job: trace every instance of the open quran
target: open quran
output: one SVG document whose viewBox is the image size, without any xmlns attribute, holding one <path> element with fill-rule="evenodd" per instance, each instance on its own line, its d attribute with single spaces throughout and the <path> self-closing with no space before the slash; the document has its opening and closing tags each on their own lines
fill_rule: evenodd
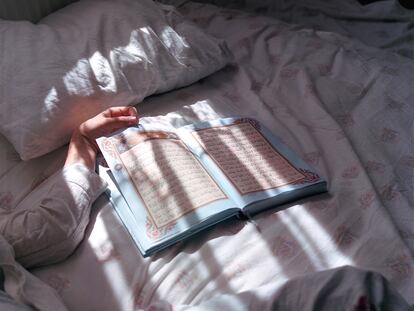
<svg viewBox="0 0 414 311">
<path fill-rule="evenodd" d="M 268 130 L 256 120 L 248 118 L 227 118 L 207 122 L 203 122 L 175 129 L 152 125 L 140 125 L 122 130 L 108 137 L 100 137 L 97 142 L 109 168 L 100 167 L 99 173 L 108 183 L 108 196 L 120 218 L 128 230 L 143 256 L 149 256 L 208 227 L 229 218 L 243 214 L 249 217 L 268 208 L 273 208 L 302 197 L 326 191 L 326 181 L 321 177 Z"/>
</svg>

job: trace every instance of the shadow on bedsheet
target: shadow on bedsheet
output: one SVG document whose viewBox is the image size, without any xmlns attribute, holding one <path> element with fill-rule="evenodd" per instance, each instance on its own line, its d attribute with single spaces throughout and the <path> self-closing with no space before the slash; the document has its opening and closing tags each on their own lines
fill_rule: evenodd
<svg viewBox="0 0 414 311">
<path fill-rule="evenodd" d="M 193 291 L 184 297 L 189 300 L 199 300 L 197 295 L 203 287 L 207 288 L 210 283 L 217 283 L 216 287 L 210 290 L 210 294 L 215 290 L 230 293 L 234 292 L 231 282 L 239 276 L 244 275 L 251 277 L 247 272 L 257 266 L 263 258 L 269 264 L 268 279 L 282 276 L 287 279 L 308 272 L 323 269 L 336 264 L 332 261 L 339 259 L 339 263 L 348 264 L 351 260 L 354 265 L 359 265 L 358 253 L 359 249 L 353 249 L 353 242 L 358 239 L 358 230 L 350 230 L 351 225 L 357 227 L 363 225 L 358 222 L 343 225 L 333 230 L 331 224 L 345 206 L 341 206 L 337 198 L 319 196 L 284 206 L 284 211 L 280 213 L 270 211 L 255 217 L 257 225 L 234 219 L 201 233 L 192 240 L 181 243 L 151 258 L 143 259 L 120 222 L 109 208 L 105 207 L 94 210 L 85 240 L 68 261 L 59 264 L 68 275 L 46 276 L 47 280 L 65 297 L 72 297 L 71 291 L 76 290 L 75 299 L 84 299 L 84 305 L 92 305 L 91 297 L 81 294 L 94 288 L 101 293 L 96 305 L 115 306 L 111 309 L 118 310 L 125 303 L 133 303 L 135 307 L 143 306 L 162 298 L 157 290 L 160 286 L 165 293 L 164 277 L 171 286 L 179 288 L 180 292 Z M 267 253 L 253 261 L 236 262 L 237 257 L 254 250 L 255 245 L 249 242 L 249 238 L 253 235 Z M 329 254 L 322 254 L 319 249 L 318 241 L 322 243 L 328 242 L 336 257 L 326 258 Z M 208 274 L 202 279 L 196 277 L 191 265 L 204 266 Z M 187 108 L 188 118 L 199 118 L 198 113 L 191 117 L 192 110 Z M 219 254 L 224 254 L 235 257 L 225 261 Z M 303 226 L 303 219 L 313 221 L 310 226 Z M 240 242 L 236 249 L 232 243 L 238 236 Z M 77 289 L 65 282 L 65 278 L 74 285 L 80 285 Z M 119 288 L 127 288 L 125 292 L 119 293 Z M 194 97 L 186 103 L 194 104 Z M 66 302 L 70 307 L 71 301 L 66 298 Z M 221 248 L 228 248 L 229 252 L 224 252 Z M 359 248 L 367 243 L 358 243 Z M 348 254 L 349 258 L 341 253 Z M 206 99 L 200 96 L 200 100 Z"/>
<path fill-rule="evenodd" d="M 283 211 L 277 212 L 271 210 L 255 217 L 256 225 L 235 219 L 216 226 L 151 258 L 143 259 L 114 213 L 107 207 L 95 211 L 88 230 L 88 236 L 68 262 L 62 263 L 68 273 L 66 277 L 74 284 L 81 284 L 77 293 L 94 288 L 103 295 L 95 305 L 108 305 L 117 310 L 130 303 L 137 307 L 146 307 L 150 302 L 162 299 L 177 298 L 177 292 L 182 294 L 183 303 L 197 301 L 215 293 L 233 293 L 240 289 L 232 284 L 241 279 L 254 283 L 255 273 L 259 272 L 266 277 L 262 282 L 278 279 L 287 280 L 302 274 L 347 264 L 357 266 L 366 265 L 367 261 L 357 257 L 360 250 L 367 243 L 353 243 L 358 240 L 358 226 L 364 225 L 357 221 L 346 223 L 338 227 L 338 215 L 343 214 L 348 207 L 340 204 L 341 198 L 322 195 L 283 206 Z M 212 80 L 207 79 L 195 86 L 206 84 L 205 93 L 187 97 L 183 96 L 181 112 L 190 120 L 200 118 L 200 113 L 191 110 L 190 105 L 215 96 L 204 96 L 212 91 Z M 70 286 L 55 279 L 52 274 L 51 283 L 55 282 L 64 297 L 70 297 Z M 85 300 L 85 305 L 91 305 L 90 297 L 79 298 Z M 261 264 L 266 266 L 267 271 L 256 270 Z M 160 95 L 165 101 L 169 101 L 170 92 L 167 96 Z M 180 94 L 191 93 L 187 90 L 180 90 Z M 254 258 L 242 259 L 252 253 Z M 126 289 L 120 295 L 119 288 Z M 85 274 L 94 276 L 84 279 Z M 176 294 L 168 294 L 168 289 Z"/>
<path fill-rule="evenodd" d="M 233 219 L 207 230 L 194 237 L 150 258 L 142 258 L 116 214 L 107 206 L 98 202 L 93 212 L 85 240 L 68 261 L 60 264 L 68 274 L 57 276 L 51 275 L 46 278 L 59 289 L 67 304 L 71 306 L 73 285 L 81 284 L 74 296 L 78 301 L 84 299 L 83 305 L 93 305 L 90 300 L 97 297 L 80 297 L 82 292 L 93 288 L 102 295 L 94 305 L 111 306 L 115 310 L 122 309 L 126 305 L 133 304 L 133 308 L 144 307 L 157 300 L 175 301 L 180 293 L 182 298 L 182 303 L 193 303 L 218 293 L 236 293 L 241 289 L 233 284 L 241 279 L 247 280 L 256 287 L 254 272 L 266 276 L 260 282 L 279 280 L 286 281 L 299 275 L 343 265 L 363 266 L 365 262 L 353 256 L 359 249 L 351 250 L 357 237 L 346 224 L 337 228 L 336 218 L 346 206 L 341 206 L 339 199 L 325 194 L 287 204 L 276 210 L 270 210 L 255 217 L 255 223 Z M 200 119 L 200 113 L 192 110 L 191 105 L 206 98 L 203 92 L 193 95 L 188 95 L 189 91 L 183 89 L 177 92 L 187 94 L 182 97 L 181 110 L 188 120 Z M 193 86 L 198 88 L 205 85 L 205 91 L 211 93 L 212 83 L 208 80 Z M 168 101 L 171 94 L 155 97 Z M 262 265 L 268 270 L 255 270 Z M 250 253 L 255 257 L 244 259 Z M 61 280 L 67 278 L 69 285 Z M 358 242 L 358 248 L 365 245 Z M 354 226 L 361 225 L 357 221 Z M 85 278 L 85 274 L 93 276 Z"/>
<path fill-rule="evenodd" d="M 70 258 L 59 265 L 61 269 L 59 274 L 44 274 L 42 278 L 58 290 L 69 307 L 75 310 L 77 306 L 106 306 L 114 310 L 131 309 L 148 306 L 152 302 L 160 300 L 174 301 L 179 293 L 183 294 L 181 303 L 194 303 L 219 293 L 237 293 L 240 289 L 233 284 L 239 279 L 249 279 L 254 285 L 254 276 L 250 272 L 257 273 L 256 267 L 265 265 L 267 276 L 259 282 L 265 282 L 280 279 L 285 281 L 309 272 L 323 270 L 333 265 L 331 260 L 342 259 L 344 264 L 353 264 L 352 260 L 340 255 L 328 259 L 320 251 L 317 244 L 319 239 L 327 239 L 333 241 L 330 245 L 333 249 L 347 249 L 349 241 L 347 234 L 329 234 L 329 219 L 337 217 L 338 209 L 333 198 L 326 194 L 287 204 L 276 210 L 270 210 L 255 217 L 256 225 L 242 220 L 233 219 L 212 228 L 151 258 L 142 258 L 130 237 L 112 209 L 104 203 L 102 196 L 95 205 L 84 241 Z M 300 215 L 313 222 L 314 231 L 305 230 Z M 256 257 L 245 260 L 238 260 L 251 252 Z M 92 287 L 97 295 L 83 295 L 84 292 L 89 292 Z M 258 244 L 261 248 L 262 257 L 256 249 Z M 125 307 L 132 304 L 131 308 Z"/>
<path fill-rule="evenodd" d="M 133 267 L 134 275 L 139 275 L 141 279 L 132 278 L 132 287 L 137 295 L 140 306 L 146 306 L 149 302 L 158 300 L 157 290 L 161 288 L 160 292 L 167 292 L 162 283 L 175 284 L 179 289 L 169 289 L 169 291 L 187 291 L 183 303 L 189 303 L 198 299 L 198 293 L 211 290 L 213 292 L 219 290 L 220 293 L 236 293 L 234 287 L 230 284 L 233 278 L 237 278 L 244 268 L 230 259 L 225 256 L 237 258 L 237 252 L 248 252 L 249 238 L 245 239 L 246 245 L 233 239 L 247 226 L 252 227 L 252 225 L 238 219 L 232 219 L 199 234 L 191 239 L 183 242 L 148 259 L 142 259 L 136 249 L 135 257 L 140 257 L 139 272 Z M 256 238 L 260 239 L 268 254 L 267 258 L 274 267 L 282 267 L 282 271 L 273 274 L 269 273 L 270 279 L 282 273 L 285 280 L 289 279 L 298 275 L 298 271 L 287 271 L 280 261 L 286 259 L 286 254 L 280 254 L 275 245 L 281 241 L 278 239 L 274 240 L 271 235 L 266 236 L 259 227 L 253 227 L 256 232 Z M 306 234 L 301 236 L 302 241 L 295 243 L 299 245 L 304 244 L 314 253 L 303 252 L 301 257 L 303 266 L 307 272 L 323 269 L 329 266 L 313 241 Z M 228 249 L 237 251 L 231 255 L 215 248 L 215 240 L 226 238 L 224 243 Z M 278 230 L 285 232 L 292 232 L 292 226 L 279 221 Z M 284 205 L 280 210 L 287 209 L 302 202 L 297 202 Z M 113 221 L 105 218 L 104 224 L 108 231 Z M 161 281 L 157 276 L 157 269 L 165 269 Z M 222 142 L 226 153 L 236 158 L 230 149 Z M 130 278 L 129 272 L 124 272 L 124 278 Z M 115 248 L 119 241 L 113 240 L 112 243 Z M 275 210 L 269 217 L 274 220 Z M 123 262 L 120 262 L 120 268 L 123 269 Z M 255 258 L 256 264 L 262 264 Z M 189 197 L 185 196 L 186 200 L 190 201 Z M 242 161 L 237 164 L 243 166 Z M 157 157 L 163 158 L 162 154 Z M 253 262 L 247 265 L 252 266 Z M 194 262 L 194 257 L 198 259 Z M 217 246 L 221 247 L 220 242 Z"/>
<path fill-rule="evenodd" d="M 174 287 L 192 291 L 181 303 L 191 303 L 199 301 L 197 294 L 202 291 L 207 291 L 210 297 L 216 294 L 228 293 L 233 294 L 238 292 L 231 285 L 231 277 L 238 277 L 234 273 L 226 274 L 226 270 L 232 266 L 223 266 L 222 261 L 215 256 L 215 240 L 226 238 L 229 246 L 233 237 L 236 236 L 248 227 L 259 232 L 260 236 L 270 249 L 276 260 L 284 261 L 290 256 L 295 257 L 297 253 L 289 253 L 289 244 L 285 244 L 284 251 L 275 249 L 274 245 L 281 242 L 278 236 L 269 236 L 265 234 L 266 228 L 274 226 L 279 214 L 270 210 L 256 217 L 257 227 L 247 222 L 236 219 L 232 219 L 196 236 L 194 240 L 181 243 L 151 258 L 144 259 L 139 253 L 116 215 L 110 207 L 102 202 L 105 198 L 101 197 L 95 205 L 84 241 L 67 261 L 59 264 L 65 273 L 47 275 L 45 280 L 61 294 L 69 308 L 73 310 L 80 306 L 104 306 L 111 310 L 117 310 L 134 309 L 147 306 L 151 303 L 160 300 L 170 300 L 166 297 L 157 293 L 158 288 L 165 293 L 162 282 L 170 283 Z M 199 264 L 205 266 L 209 273 L 204 279 L 195 279 L 191 277 L 191 266 L 188 266 L 187 274 L 173 273 L 183 269 L 182 262 L 193 263 L 187 258 L 198 252 Z M 287 281 L 300 275 L 300 271 L 289 270 L 289 265 L 284 265 L 283 270 Z M 168 275 L 163 279 L 159 279 L 159 271 L 165 267 L 169 267 L 169 273 L 177 282 L 169 282 Z M 308 257 L 306 273 L 317 271 L 321 268 L 314 265 L 311 258 Z M 323 194 L 309 199 L 314 202 L 330 199 L 329 195 Z M 301 205 L 305 200 L 282 206 L 284 212 L 296 204 Z M 239 250 L 240 255 L 249 251 L 247 246 L 240 245 Z M 290 227 L 277 224 L 282 232 L 289 231 Z M 277 278 L 269 269 L 269 280 Z M 208 290 L 212 284 L 217 283 L 215 291 Z M 90 292 L 92 287 L 95 293 L 91 295 L 84 295 L 85 292 Z M 254 301 L 260 301 L 262 297 L 254 296 Z M 98 238 L 101 234 L 103 244 L 99 244 Z M 76 298 L 76 302 L 72 306 L 72 298 Z M 108 236 L 103 236 L 105 231 Z M 121 294 L 118 289 L 123 289 Z"/>
<path fill-rule="evenodd" d="M 286 213 L 281 217 L 277 211 L 281 210 L 288 211 L 292 208 L 301 209 L 303 213 L 307 211 L 307 216 L 312 216 L 312 210 L 303 208 L 306 202 L 310 206 L 333 199 L 328 195 L 321 195 L 284 205 L 279 209 L 269 211 L 255 217 L 257 226 L 243 220 L 233 219 L 213 227 L 150 258 L 143 259 L 122 225 L 115 215 L 107 210 L 101 212 L 102 216 L 98 220 L 108 233 L 109 244 L 105 244 L 108 261 L 114 260 L 118 262 L 117 274 L 108 279 L 108 290 L 111 290 L 110 279 L 123 279 L 126 287 L 130 289 L 136 306 L 146 307 L 150 302 L 168 298 L 178 298 L 173 294 L 161 297 L 158 293 L 182 293 L 184 303 L 205 299 L 198 294 L 203 291 L 203 296 L 218 293 L 234 293 L 239 290 L 232 284 L 240 277 L 251 277 L 249 270 L 254 272 L 254 267 L 261 265 L 261 259 L 264 259 L 263 264 L 268 264 L 270 268 L 266 277 L 268 281 L 275 279 L 287 280 L 304 273 L 326 269 L 332 265 L 320 251 L 317 244 L 318 234 L 322 233 L 325 240 L 334 241 L 322 224 L 323 219 L 313 218 L 315 232 L 302 231 L 300 221 L 295 214 Z M 205 100 L 204 92 L 198 92 L 204 87 L 211 94 L 214 79 L 208 79 L 191 86 L 197 88 L 197 92 L 192 92 L 182 89 L 177 94 L 186 94 L 180 104 L 182 115 L 189 120 L 200 119 L 200 112 L 195 112 L 190 108 L 193 103 Z M 250 251 L 260 256 L 255 244 L 259 245 L 264 253 L 263 258 L 251 258 L 245 262 L 237 259 Z M 167 95 L 153 96 L 152 101 L 162 100 L 171 101 L 171 92 Z M 343 264 L 352 264 L 352 260 L 342 256 Z M 237 74 L 234 69 L 220 74 Z M 296 269 L 299 257 L 301 269 Z M 330 246 L 337 249 L 333 241 Z M 96 221 L 90 226 L 97 227 Z M 180 120 L 174 120 L 180 125 Z M 225 151 L 231 154 L 231 149 Z M 166 286 L 172 286 L 168 291 Z M 121 236 L 119 230 L 124 231 Z"/>
<path fill-rule="evenodd" d="M 198 245 L 201 257 L 209 257 L 206 266 L 212 275 L 220 274 L 223 268 L 215 259 L 212 250 L 196 241 L 179 243 L 151 258 L 143 258 L 116 214 L 112 209 L 106 206 L 99 210 L 94 212 L 95 216 L 90 226 L 95 231 L 97 226 L 103 225 L 106 229 L 108 234 L 106 243 L 95 249 L 90 243 L 84 243 L 79 252 L 92 252 L 95 257 L 97 273 L 105 284 L 105 291 L 109 295 L 104 299 L 110 299 L 113 305 L 119 304 L 119 310 L 125 308 L 125 304 L 132 303 L 132 309 L 143 308 L 154 302 L 161 300 L 169 301 L 178 298 L 173 296 L 160 296 L 157 291 L 164 292 L 162 282 L 168 283 L 173 278 L 178 277 L 173 287 L 182 288 L 190 284 L 181 273 L 176 273 L 180 268 L 180 262 L 184 261 L 188 243 Z M 198 283 L 196 293 L 211 283 L 211 277 L 207 277 L 205 281 Z M 115 291 L 119 288 L 121 282 L 129 294 L 116 297 Z M 221 292 L 230 293 L 235 293 L 226 283 L 220 283 Z M 112 268 L 110 276 L 103 268 L 107 263 L 117 265 L 116 269 Z M 159 270 L 167 268 L 167 275 L 159 275 Z M 187 297 L 182 303 L 190 302 L 194 297 Z M 113 288 L 111 283 L 119 283 Z M 89 229 L 89 234 L 93 233 Z M 96 216 L 99 212 L 99 217 Z"/>
<path fill-rule="evenodd" d="M 97 199 L 92 209 L 90 216 L 90 221 L 86 229 L 84 238 L 69 258 L 64 261 L 49 266 L 32 269 L 33 273 L 56 290 L 63 300 L 69 310 L 79 310 L 80 306 L 84 307 L 101 306 L 111 306 L 110 310 L 121 310 L 122 308 L 110 283 L 117 282 L 107 272 L 105 265 L 115 254 L 104 245 L 90 245 L 92 231 L 95 230 L 98 223 L 98 214 L 104 209 L 106 197 L 102 196 Z"/>
<path fill-rule="evenodd" d="M 94 210 L 94 216 L 91 220 L 88 236 L 89 243 L 83 243 L 79 250 L 85 257 L 85 251 L 96 257 L 90 260 L 97 263 L 93 268 L 101 284 L 105 284 L 106 290 L 112 290 L 111 283 L 125 283 L 120 287 L 128 288 L 135 307 L 144 307 L 151 302 L 161 299 L 168 299 L 168 297 L 160 297 L 157 292 L 167 292 L 163 283 L 175 284 L 173 289 L 168 289 L 176 293 L 186 290 L 187 294 L 182 302 L 188 303 L 201 298 L 197 296 L 202 290 L 205 296 L 205 291 L 224 293 L 236 293 L 237 291 L 230 283 L 239 273 L 237 263 L 235 269 L 233 260 L 223 260 L 223 252 L 215 250 L 215 240 L 226 238 L 224 244 L 231 249 L 238 251 L 248 251 L 247 246 L 239 243 L 237 248 L 231 246 L 235 237 L 247 226 L 252 227 L 252 225 L 237 219 L 232 219 L 192 238 L 150 258 L 143 259 L 130 238 L 124 238 L 128 235 L 121 223 L 111 209 L 105 207 L 98 212 L 100 217 L 96 217 L 98 210 Z M 264 238 L 260 231 L 256 236 L 261 239 L 268 253 L 274 255 L 269 257 L 274 266 L 279 266 L 279 254 L 274 254 L 274 242 L 270 237 Z M 311 272 L 322 267 L 319 265 L 315 266 L 309 257 L 305 265 L 310 267 Z M 297 274 L 282 271 L 285 279 L 289 279 Z M 104 267 L 109 262 L 112 266 L 110 276 Z M 104 299 L 116 300 L 115 293 L 111 294 Z M 287 231 L 289 227 L 278 224 L 280 230 Z M 102 244 L 99 244 L 96 234 L 102 234 Z M 294 205 L 283 205 L 282 209 L 286 209 Z M 165 270 L 162 276 L 158 276 L 161 269 Z M 202 277 L 196 275 L 198 271 L 202 271 Z M 231 150 L 227 148 L 226 153 L 231 154 Z M 191 257 L 197 257 L 196 261 Z M 236 271 L 228 271 L 229 268 Z M 121 235 L 119 230 L 124 231 Z M 268 274 L 273 278 L 275 275 Z M 73 259 L 78 255 L 74 254 Z M 243 165 L 240 161 L 238 165 Z"/>
</svg>

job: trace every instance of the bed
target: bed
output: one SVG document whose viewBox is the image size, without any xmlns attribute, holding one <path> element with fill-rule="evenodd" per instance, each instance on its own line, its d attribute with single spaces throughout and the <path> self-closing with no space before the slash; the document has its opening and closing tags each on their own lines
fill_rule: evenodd
<svg viewBox="0 0 414 311">
<path fill-rule="evenodd" d="M 211 4 L 183 1 L 163 1 L 176 5 L 181 13 L 208 33 L 225 41 L 233 56 L 231 64 L 193 84 L 164 93 L 147 97 L 137 105 L 143 123 L 159 122 L 182 126 L 197 121 L 237 115 L 257 118 L 328 180 L 329 194 L 314 197 L 290 204 L 282 211 L 270 211 L 255 217 L 253 222 L 234 220 L 221 224 L 150 258 L 142 257 L 105 196 L 101 196 L 95 203 L 85 238 L 72 255 L 63 262 L 33 269 L 32 273 L 56 290 L 70 310 L 136 310 L 161 301 L 169 302 L 165 310 L 176 304 L 196 305 L 220 295 L 246 293 L 269 286 L 276 292 L 290 280 L 309 277 L 317 272 L 347 266 L 380 273 L 410 305 L 414 305 L 414 190 L 413 102 L 414 98 L 413 28 L 414 12 L 404 9 L 393 1 L 382 1 L 364 6 L 355 1 L 296 1 L 294 6 L 287 2 L 253 1 L 215 1 Z M 66 146 L 27 161 L 22 161 L 10 142 L 3 135 L 0 139 L 0 203 L 2 208 L 10 209 L 62 166 L 66 152 Z"/>
</svg>

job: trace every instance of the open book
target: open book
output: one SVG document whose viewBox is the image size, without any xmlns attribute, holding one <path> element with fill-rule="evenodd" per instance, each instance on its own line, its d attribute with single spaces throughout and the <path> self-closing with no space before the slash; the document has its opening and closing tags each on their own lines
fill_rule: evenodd
<svg viewBox="0 0 414 311">
<path fill-rule="evenodd" d="M 100 169 L 100 174 L 109 184 L 109 196 L 118 214 L 144 257 L 151 255 L 210 226 L 241 213 L 249 217 L 265 209 L 310 195 L 326 191 L 326 182 L 267 129 L 256 120 L 245 118 L 227 118 L 208 122 L 204 122 L 175 129 L 165 129 L 161 126 L 147 125 L 127 128 L 108 137 L 99 138 L 97 142 L 110 169 Z"/>
</svg>

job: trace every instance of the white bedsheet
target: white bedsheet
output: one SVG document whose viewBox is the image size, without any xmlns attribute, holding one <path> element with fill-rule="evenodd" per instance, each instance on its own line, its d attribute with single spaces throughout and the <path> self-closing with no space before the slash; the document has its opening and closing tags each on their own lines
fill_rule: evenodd
<svg viewBox="0 0 414 311">
<path fill-rule="evenodd" d="M 411 78 L 414 67 L 409 59 L 361 45 L 339 35 L 302 29 L 272 19 L 206 5 L 189 3 L 181 9 L 211 33 L 227 39 L 237 64 L 186 88 L 150 98 L 137 106 L 143 117 L 142 122 L 161 121 L 181 126 L 198 120 L 237 115 L 244 115 L 256 118 L 262 122 L 308 162 L 329 181 L 329 195 L 314 197 L 290 205 L 289 209 L 276 213 L 271 211 L 256 217 L 256 224 L 234 220 L 201 234 L 193 240 L 182 243 L 152 258 L 142 259 L 116 215 L 103 198 L 98 200 L 87 238 L 66 262 L 34 270 L 36 275 L 57 289 L 71 310 L 131 310 L 161 299 L 173 303 L 195 304 L 222 293 L 237 293 L 268 284 L 281 286 L 290 279 L 313 272 L 346 265 L 377 271 L 386 277 L 410 303 L 414 303 L 414 273 L 413 192 L 414 152 L 412 127 L 414 90 Z M 24 163 L 20 161 L 7 142 L 1 141 L 0 203 L 11 209 L 29 192 L 61 165 L 66 150 L 62 149 L 47 156 Z"/>
<path fill-rule="evenodd" d="M 297 0 L 293 1 L 287 0 L 203 0 L 197 0 L 197 2 L 206 2 L 229 8 L 235 8 L 262 15 L 270 16 L 302 27 L 338 33 L 360 41 L 368 45 L 394 52 L 414 60 L 414 10 L 409 10 L 400 5 L 398 0 L 388 0 L 376 1 L 363 5 L 357 0 Z M 189 0 L 160 0 L 166 3 L 174 3 L 179 6 Z"/>
</svg>

